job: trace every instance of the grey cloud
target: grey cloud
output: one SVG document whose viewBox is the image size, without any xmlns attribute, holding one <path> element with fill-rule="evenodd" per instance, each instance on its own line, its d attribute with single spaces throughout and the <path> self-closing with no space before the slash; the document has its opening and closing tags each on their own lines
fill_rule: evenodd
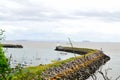
<svg viewBox="0 0 120 80">
<path fill-rule="evenodd" d="M 68 14 L 64 14 L 64 12 L 60 12 L 45 6 L 45 5 L 41 3 L 42 4 L 38 5 L 33 4 L 29 1 L 27 0 L 25 1 L 21 0 L 23 1 L 19 0 L 10 0 L 12 1 L 16 1 L 14 2 L 18 3 L 22 6 L 24 6 L 24 8 L 18 9 L 14 8 L 16 9 L 12 9 L 8 7 L 4 6 L 5 7 L 1 6 L 0 5 L 0 10 L 3 15 L 0 15 L 1 19 L 0 17 L 0 21 L 55 21 L 63 19 L 74 19 L 74 18 L 70 13 Z M 47 14 L 51 14 L 52 15 L 47 15 Z"/>
<path fill-rule="evenodd" d="M 14 8 L 16 9 L 12 9 L 8 7 L 4 6 L 0 6 L 0 12 L 1 10 L 0 14 L 1 12 L 0 16 L 0 18 L 1 16 L 0 21 L 4 20 L 2 21 L 6 20 L 7 21 L 15 21 L 20 20 L 18 21 L 24 20 L 22 21 L 27 20 L 34 20 L 32 21 L 37 20 L 45 20 L 43 19 L 47 17 L 43 14 L 42 13 L 47 11 L 44 7 L 40 6 L 36 6 L 31 3 L 27 1 L 26 3 L 25 0 L 23 5 L 23 2 L 21 0 L 17 1 L 19 0 L 14 0 L 15 1 L 21 5 L 22 6 L 24 6 L 24 8 L 18 9 Z M 14 1 L 12 0 L 10 0 L 12 1 Z"/>
<path fill-rule="evenodd" d="M 100 19 L 98 20 L 111 21 L 120 21 L 120 11 L 116 12 L 101 11 L 97 10 L 91 11 L 92 10 L 84 11 L 79 11 L 79 10 L 71 12 L 67 12 L 67 14 L 64 14 L 64 11 L 59 11 L 59 10 L 57 11 L 51 8 L 50 8 L 44 4 L 40 3 L 39 4 L 39 5 L 34 4 L 31 2 L 29 1 L 31 0 L 7 0 L 10 1 L 15 2 L 20 5 L 23 6 L 24 6 L 24 8 L 18 9 L 14 8 L 16 9 L 12 9 L 6 6 L 0 6 L 0 12 L 1 10 L 0 14 L 1 12 L 0 17 L 0 21 L 55 21 L 63 19 L 81 19 L 81 17 L 85 18 L 89 17 L 91 18 L 95 18 L 93 17 Z M 53 14 L 51 15 L 46 15 L 48 14 Z"/>
<path fill-rule="evenodd" d="M 87 12 L 80 11 L 76 11 L 74 14 L 74 16 L 81 17 L 79 16 L 90 17 L 95 17 L 101 20 L 110 21 L 120 21 L 120 12 L 118 11 L 114 12 L 102 11 L 98 11 L 100 10 L 96 11 L 85 11 Z"/>
</svg>

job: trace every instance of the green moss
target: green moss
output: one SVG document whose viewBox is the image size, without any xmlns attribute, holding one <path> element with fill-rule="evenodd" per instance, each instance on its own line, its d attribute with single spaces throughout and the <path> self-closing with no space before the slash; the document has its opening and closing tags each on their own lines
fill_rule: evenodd
<svg viewBox="0 0 120 80">
<path fill-rule="evenodd" d="M 87 52 L 87 53 L 92 51 L 96 51 L 94 49 L 82 48 L 72 47 L 74 48 L 70 47 L 62 47 L 66 50 L 67 50 L 80 51 Z"/>
<path fill-rule="evenodd" d="M 96 50 L 93 49 L 83 48 L 72 47 L 68 47 L 58 46 L 59 47 L 55 47 L 57 48 L 54 50 L 59 51 L 69 52 L 81 55 L 87 54 Z"/>
</svg>

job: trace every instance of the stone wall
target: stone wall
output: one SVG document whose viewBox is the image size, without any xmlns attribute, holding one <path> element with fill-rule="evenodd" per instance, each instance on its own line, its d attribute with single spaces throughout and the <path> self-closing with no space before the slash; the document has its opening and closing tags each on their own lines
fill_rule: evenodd
<svg viewBox="0 0 120 80">
<path fill-rule="evenodd" d="M 45 80 L 84 80 L 86 79 L 94 73 L 96 73 L 94 72 L 100 68 L 100 66 L 101 66 L 105 64 L 109 59 L 110 61 L 110 57 L 109 57 L 106 55 L 101 51 L 97 51 L 97 52 L 84 56 L 80 58 L 76 58 L 73 60 L 69 62 L 63 64 L 57 67 L 53 67 L 48 69 L 42 73 L 42 79 Z"/>
</svg>

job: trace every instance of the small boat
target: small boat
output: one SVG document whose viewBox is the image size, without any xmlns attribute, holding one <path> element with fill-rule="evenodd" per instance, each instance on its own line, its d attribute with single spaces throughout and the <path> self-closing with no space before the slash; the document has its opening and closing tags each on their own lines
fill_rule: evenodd
<svg viewBox="0 0 120 80">
<path fill-rule="evenodd" d="M 62 52 L 59 54 L 63 55 L 67 55 L 67 53 L 66 52 Z"/>
<path fill-rule="evenodd" d="M 41 58 L 36 58 L 36 60 L 41 60 Z"/>
</svg>

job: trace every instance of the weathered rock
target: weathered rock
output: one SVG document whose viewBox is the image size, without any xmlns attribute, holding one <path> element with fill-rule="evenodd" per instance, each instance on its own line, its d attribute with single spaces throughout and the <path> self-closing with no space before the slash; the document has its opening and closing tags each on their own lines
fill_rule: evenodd
<svg viewBox="0 0 120 80">
<path fill-rule="evenodd" d="M 76 58 L 73 60 L 69 62 L 63 64 L 57 67 L 53 67 L 48 69 L 42 73 L 43 80 L 84 80 L 88 78 L 90 76 L 95 73 L 95 71 L 99 69 L 100 67 L 101 66 L 107 62 L 109 59 L 110 61 L 110 57 L 109 57 L 103 53 L 104 52 L 98 50 L 97 52 L 90 54 L 81 58 Z"/>
</svg>

